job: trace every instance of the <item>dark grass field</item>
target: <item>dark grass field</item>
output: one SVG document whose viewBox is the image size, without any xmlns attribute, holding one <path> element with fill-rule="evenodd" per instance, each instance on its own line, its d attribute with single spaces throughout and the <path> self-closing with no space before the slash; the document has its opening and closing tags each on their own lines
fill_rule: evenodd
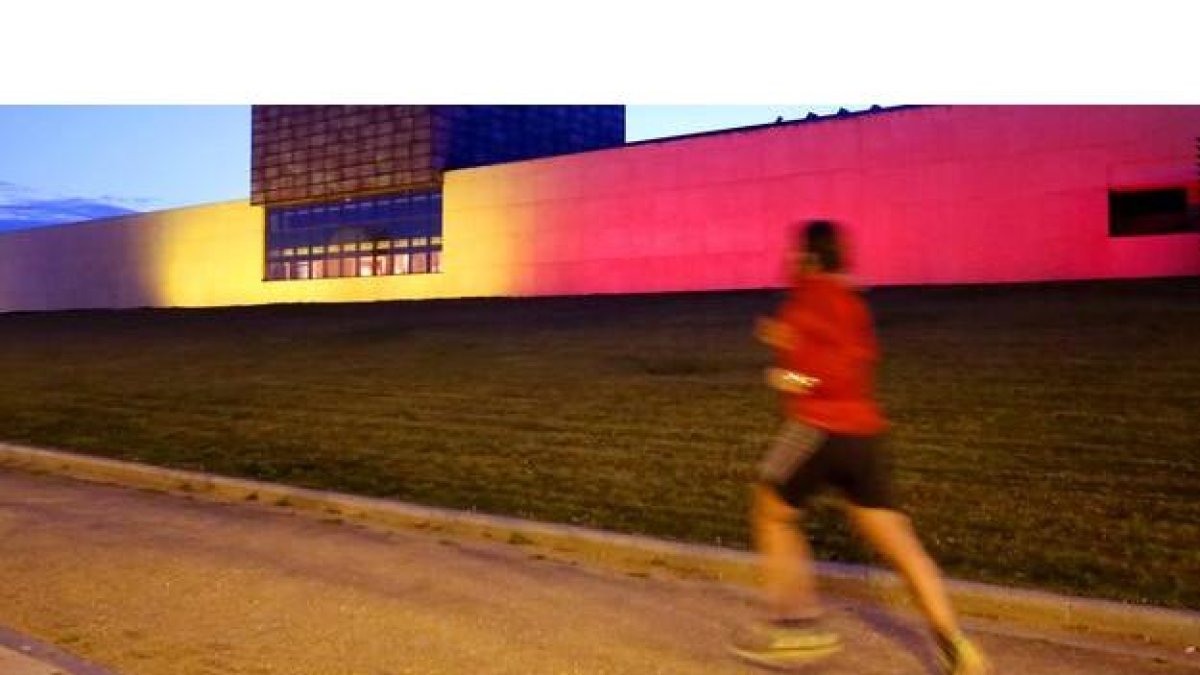
<svg viewBox="0 0 1200 675">
<path fill-rule="evenodd" d="M 0 438 L 190 469 L 738 547 L 746 547 L 747 482 L 777 423 L 777 404 L 759 380 L 768 356 L 749 336 L 753 317 L 774 307 L 778 294 L 754 292 L 657 296 L 0 315 Z M 1200 279 L 1081 284 L 876 290 L 869 292 L 885 351 L 880 391 L 891 416 L 901 495 L 929 547 L 952 576 L 1178 607 L 1200 609 Z M 820 558 L 868 560 L 838 518 L 832 500 L 823 500 L 808 523 Z"/>
</svg>

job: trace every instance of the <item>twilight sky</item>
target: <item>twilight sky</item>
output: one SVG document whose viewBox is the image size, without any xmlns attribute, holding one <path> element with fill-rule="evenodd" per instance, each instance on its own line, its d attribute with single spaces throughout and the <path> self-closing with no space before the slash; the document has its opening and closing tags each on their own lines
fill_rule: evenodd
<svg viewBox="0 0 1200 675">
<path fill-rule="evenodd" d="M 188 205 L 249 198 L 250 124 L 249 106 L 118 106 L 40 106 L 0 105 L 0 231 L 56 224 L 115 215 L 128 211 L 151 211 Z M 794 120 L 812 111 L 824 114 L 837 111 L 838 105 L 795 105 L 627 106 L 627 141 L 773 122 L 778 116 Z M 861 109 L 866 105 L 846 105 L 850 110 Z"/>
</svg>

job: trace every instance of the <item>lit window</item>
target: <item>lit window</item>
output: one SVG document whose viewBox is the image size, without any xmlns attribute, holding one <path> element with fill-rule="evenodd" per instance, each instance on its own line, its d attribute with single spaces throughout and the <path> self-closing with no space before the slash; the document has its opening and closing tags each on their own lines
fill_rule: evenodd
<svg viewBox="0 0 1200 675">
<path fill-rule="evenodd" d="M 369 255 L 368 255 L 358 257 L 359 265 L 359 276 L 373 276 L 374 266 L 374 257 Z"/>
<path fill-rule="evenodd" d="M 403 253 L 405 254 L 397 254 L 393 255 L 393 274 L 409 274 L 409 254 Z"/>
<path fill-rule="evenodd" d="M 374 263 L 375 267 L 374 272 L 375 276 L 386 276 L 391 274 L 391 257 L 386 255 L 382 255 L 374 258 Z"/>
</svg>

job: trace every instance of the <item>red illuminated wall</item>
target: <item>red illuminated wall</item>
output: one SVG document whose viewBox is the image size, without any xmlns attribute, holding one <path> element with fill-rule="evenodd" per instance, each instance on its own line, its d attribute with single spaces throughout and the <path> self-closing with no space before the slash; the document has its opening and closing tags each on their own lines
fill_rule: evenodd
<svg viewBox="0 0 1200 675">
<path fill-rule="evenodd" d="M 541 295 L 753 288 L 782 284 L 782 261 L 791 222 L 821 216 L 844 221 L 853 238 L 858 275 L 868 284 L 915 284 L 1087 279 L 1200 274 L 1200 235 L 1194 233 L 1121 238 L 1108 236 L 1108 189 L 1146 185 L 1187 185 L 1197 201 L 1196 137 L 1200 135 L 1200 107 L 1162 106 L 1060 107 L 1053 106 L 956 106 L 911 108 L 634 146 L 447 173 L 445 188 L 446 228 L 507 241 L 497 269 L 504 269 L 506 294 Z"/>
</svg>

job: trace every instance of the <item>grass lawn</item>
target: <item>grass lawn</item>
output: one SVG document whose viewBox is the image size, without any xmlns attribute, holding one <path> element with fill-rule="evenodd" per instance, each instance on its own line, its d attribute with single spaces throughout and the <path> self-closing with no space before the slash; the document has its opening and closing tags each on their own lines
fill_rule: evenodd
<svg viewBox="0 0 1200 675">
<path fill-rule="evenodd" d="M 749 337 L 753 317 L 775 306 L 776 293 L 748 292 L 651 296 L 0 315 L 0 439 L 191 469 L 745 548 L 747 482 L 777 423 L 777 403 L 759 379 L 769 355 Z M 1137 282 L 876 290 L 869 292 L 885 351 L 880 393 L 896 426 L 892 436 L 901 495 L 932 552 L 952 576 L 1200 610 L 1200 279 Z M 863 561 L 867 555 L 842 525 L 830 500 L 822 500 L 808 523 L 821 558 Z"/>
</svg>

